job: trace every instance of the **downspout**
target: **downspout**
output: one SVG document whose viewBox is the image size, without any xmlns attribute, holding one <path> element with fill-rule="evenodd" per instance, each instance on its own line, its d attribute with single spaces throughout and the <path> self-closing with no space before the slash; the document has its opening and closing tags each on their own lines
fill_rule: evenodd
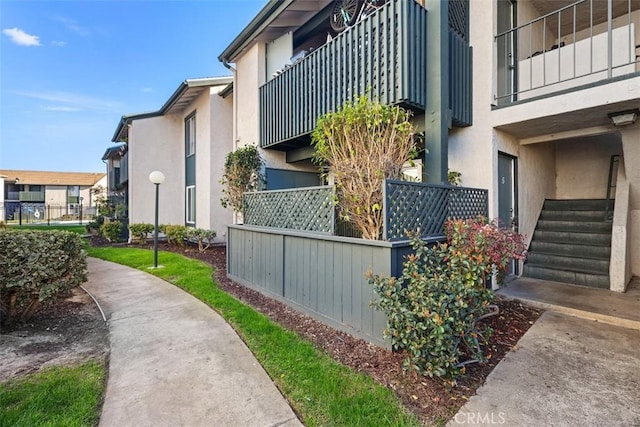
<svg viewBox="0 0 640 427">
<path fill-rule="evenodd" d="M 237 123 L 237 98 L 235 94 L 234 94 L 233 99 L 233 118 L 232 122 L 233 130 L 232 128 L 233 134 L 233 152 L 238 148 Z M 237 86 L 237 70 L 230 65 L 226 60 L 223 60 L 222 63 L 225 67 L 231 71 L 233 75 L 234 89 L 234 93 Z"/>
</svg>

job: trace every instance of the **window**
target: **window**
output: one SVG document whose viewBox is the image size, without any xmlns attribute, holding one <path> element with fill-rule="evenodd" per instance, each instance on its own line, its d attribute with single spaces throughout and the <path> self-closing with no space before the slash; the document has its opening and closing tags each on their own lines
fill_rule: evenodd
<svg viewBox="0 0 640 427">
<path fill-rule="evenodd" d="M 195 112 L 185 119 L 185 156 L 187 157 L 191 156 L 195 154 L 196 133 L 195 120 Z"/>
<path fill-rule="evenodd" d="M 195 186 L 186 186 L 186 198 L 185 221 L 187 225 L 195 225 L 195 210 L 196 206 L 195 195 Z"/>
</svg>

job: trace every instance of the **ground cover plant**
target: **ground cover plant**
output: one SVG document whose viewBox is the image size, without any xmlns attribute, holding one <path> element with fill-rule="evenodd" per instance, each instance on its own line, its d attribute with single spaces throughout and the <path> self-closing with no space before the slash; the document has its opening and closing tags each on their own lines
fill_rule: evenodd
<svg viewBox="0 0 640 427">
<path fill-rule="evenodd" d="M 419 421 L 405 409 L 390 389 L 376 383 L 371 377 L 355 371 L 335 361 L 325 353 L 315 348 L 312 343 L 273 322 L 269 318 L 220 289 L 212 279 L 213 270 L 210 265 L 172 253 L 160 251 L 159 262 L 165 267 L 151 272 L 192 294 L 219 312 L 236 330 L 289 401 L 306 425 L 407 425 L 419 425 Z M 91 256 L 123 264 L 149 272 L 147 268 L 152 263 L 152 251 L 132 248 L 91 247 L 87 249 Z"/>
<path fill-rule="evenodd" d="M 97 424 L 104 387 L 106 369 L 102 362 L 90 361 L 79 365 L 51 367 L 40 372 L 11 380 L 0 384 L 0 426 L 22 427 L 43 426 L 93 426 Z"/>
</svg>

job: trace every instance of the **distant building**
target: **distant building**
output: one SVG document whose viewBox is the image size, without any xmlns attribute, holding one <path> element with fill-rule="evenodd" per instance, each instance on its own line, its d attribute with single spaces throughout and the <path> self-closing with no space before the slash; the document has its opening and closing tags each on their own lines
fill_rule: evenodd
<svg viewBox="0 0 640 427">
<path fill-rule="evenodd" d="M 63 172 L 11 170 L 0 170 L 0 220 L 11 220 L 16 212 L 22 207 L 33 211 L 44 212 L 46 206 L 56 206 L 59 210 L 65 210 L 68 215 L 76 215 L 81 205 L 88 209 L 95 206 L 95 197 L 96 191 L 106 187 L 106 173 Z"/>
</svg>

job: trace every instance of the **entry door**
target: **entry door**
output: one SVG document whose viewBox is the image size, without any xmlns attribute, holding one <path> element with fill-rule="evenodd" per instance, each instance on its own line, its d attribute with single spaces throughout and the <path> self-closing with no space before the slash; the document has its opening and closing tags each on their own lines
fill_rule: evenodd
<svg viewBox="0 0 640 427">
<path fill-rule="evenodd" d="M 503 153 L 498 153 L 498 194 L 499 210 L 498 214 L 501 226 L 513 229 L 517 232 L 517 220 L 518 216 L 517 209 L 517 158 Z M 515 262 L 511 262 L 506 274 L 518 274 L 518 264 Z"/>
</svg>

